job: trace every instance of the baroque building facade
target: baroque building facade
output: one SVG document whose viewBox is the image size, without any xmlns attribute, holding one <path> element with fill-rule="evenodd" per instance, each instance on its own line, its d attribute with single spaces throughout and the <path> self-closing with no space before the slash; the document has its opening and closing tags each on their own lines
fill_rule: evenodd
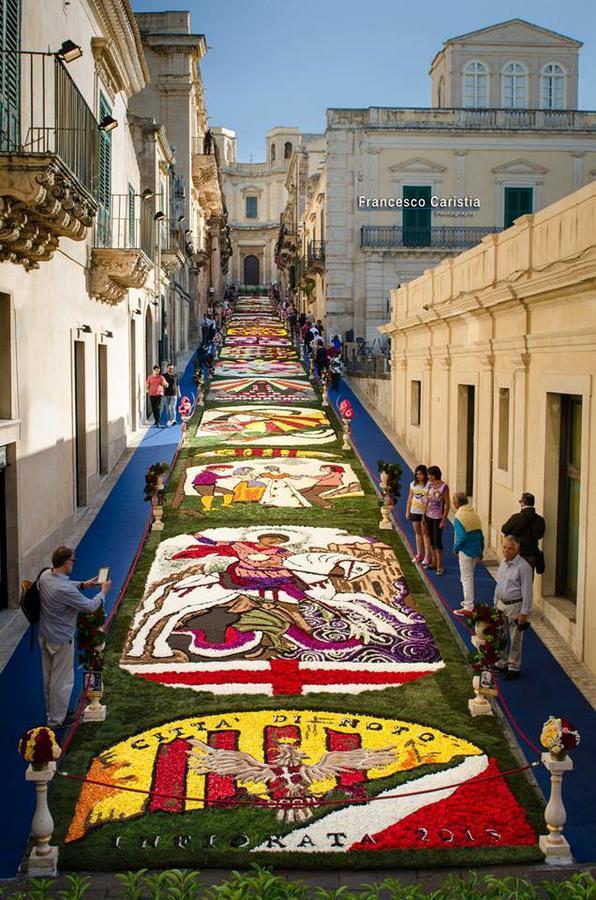
<svg viewBox="0 0 596 900">
<path fill-rule="evenodd" d="M 463 491 L 472 498 L 490 547 L 499 552 L 501 526 L 517 508 L 522 491 L 534 493 L 537 510 L 545 516 L 546 532 L 543 542 L 547 570 L 534 580 L 535 605 L 592 673 L 596 673 L 596 562 L 590 550 L 596 537 L 596 434 L 594 428 L 594 390 L 596 368 L 596 181 L 588 185 L 534 214 L 521 216 L 512 227 L 497 235 L 487 235 L 476 247 L 448 260 L 392 292 L 392 319 L 382 330 L 391 340 L 391 395 L 381 412 L 400 441 L 409 464 L 438 464 L 452 491 Z"/>
<path fill-rule="evenodd" d="M 193 189 L 190 133 L 199 121 L 200 76 L 196 51 L 188 67 L 191 99 L 187 112 L 187 156 L 175 130 L 170 135 L 158 95 L 137 108 L 132 101 L 146 96 L 151 70 L 138 22 L 127 0 L 90 0 L 66 5 L 56 0 L 40 5 L 32 0 L 5 0 L 1 7 L 3 64 L 0 76 L 0 348 L 6 364 L 0 392 L 0 608 L 17 606 L 20 580 L 38 572 L 55 546 L 68 539 L 87 508 L 93 505 L 124 450 L 146 421 L 145 378 L 154 363 L 185 354 L 192 307 L 208 301 L 210 288 L 221 290 L 223 271 L 211 271 L 199 288 L 197 253 L 206 245 L 184 233 L 188 221 L 198 233 L 224 205 L 217 176 L 211 179 L 213 197 Z M 192 44 L 188 17 L 172 26 L 186 35 L 175 43 Z"/>
<path fill-rule="evenodd" d="M 220 127 L 212 129 L 220 160 L 224 191 L 229 204 L 229 219 L 231 247 L 231 257 L 228 280 L 238 285 L 256 286 L 270 284 L 278 279 L 274 252 L 279 230 L 280 217 L 286 203 L 286 177 L 292 155 L 301 142 L 302 136 L 297 128 L 278 126 L 269 130 L 266 135 L 266 162 L 254 163 L 237 162 L 237 137 L 234 131 Z"/>
<path fill-rule="evenodd" d="M 431 65 L 432 107 L 425 109 L 400 108 L 328 109 L 325 139 L 325 163 L 320 177 L 325 186 L 310 202 L 290 197 L 290 203 L 306 204 L 300 231 L 308 234 L 310 217 L 323 214 L 324 243 L 318 250 L 317 311 L 324 307 L 328 332 L 350 333 L 372 340 L 379 338 L 377 329 L 389 315 L 389 291 L 479 241 L 484 235 L 501 231 L 521 215 L 537 211 L 590 181 L 596 172 L 596 113 L 577 111 L 578 57 L 581 42 L 517 19 L 448 40 Z M 308 262 L 308 248 L 299 247 L 300 266 Z M 310 297 L 302 292 L 303 303 L 307 307 Z M 287 251 L 294 242 L 290 235 L 286 240 Z"/>
</svg>

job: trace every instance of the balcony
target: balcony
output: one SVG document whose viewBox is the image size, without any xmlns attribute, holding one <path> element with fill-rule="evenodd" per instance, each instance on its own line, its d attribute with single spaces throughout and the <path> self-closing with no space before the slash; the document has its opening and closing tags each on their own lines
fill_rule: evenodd
<svg viewBox="0 0 596 900">
<path fill-rule="evenodd" d="M 306 271 L 309 273 L 316 273 L 323 274 L 325 270 L 325 241 L 310 241 L 307 246 L 306 267 Z"/>
<path fill-rule="evenodd" d="M 365 249 L 394 250 L 446 250 L 460 251 L 471 247 L 479 243 L 485 235 L 498 233 L 503 229 L 487 226 L 437 226 L 405 228 L 401 226 L 362 226 L 360 248 Z"/>
<path fill-rule="evenodd" d="M 327 128 L 372 127 L 376 129 L 423 130 L 456 131 L 460 130 L 531 131 L 568 131 L 593 133 L 596 129 L 596 112 L 580 110 L 513 109 L 503 108 L 414 108 L 369 107 L 369 108 L 327 109 Z"/>
<path fill-rule="evenodd" d="M 129 288 L 143 288 L 153 265 L 156 246 L 156 226 L 151 209 L 141 196 L 127 195 L 112 195 L 109 207 L 100 208 L 94 235 L 94 243 L 92 251 L 89 287 L 91 295 L 110 304 L 116 304 L 123 300 Z"/>
<path fill-rule="evenodd" d="M 182 249 L 182 241 L 180 233 L 180 229 L 175 223 L 170 220 L 166 220 L 161 223 L 160 234 L 161 264 L 161 268 L 166 274 L 168 278 L 172 278 L 175 273 L 184 265 L 185 259 L 185 255 Z"/>
<path fill-rule="evenodd" d="M 61 61 L 53 55 L 27 52 L 20 53 L 4 52 L 2 56 L 5 66 L 15 71 L 5 93 L 0 94 L 0 261 L 10 261 L 24 266 L 27 271 L 39 268 L 39 264 L 52 258 L 61 237 L 83 241 L 93 223 L 98 206 L 95 194 L 98 150 L 98 127 L 96 119 Z"/>
<path fill-rule="evenodd" d="M 216 153 L 204 153 L 204 142 L 202 138 L 194 138 L 192 161 L 192 176 L 193 184 L 199 195 L 199 202 L 208 215 L 221 215 L 223 210 L 222 195 L 219 179 Z"/>
</svg>

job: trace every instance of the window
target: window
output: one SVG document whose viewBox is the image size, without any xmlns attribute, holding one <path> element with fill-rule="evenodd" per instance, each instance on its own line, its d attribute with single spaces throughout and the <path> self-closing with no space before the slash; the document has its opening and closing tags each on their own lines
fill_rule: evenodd
<svg viewBox="0 0 596 900">
<path fill-rule="evenodd" d="M 284 159 L 290 159 L 292 154 L 293 148 L 292 143 L 287 141 L 284 145 Z"/>
<path fill-rule="evenodd" d="M 439 108 L 443 107 L 444 99 L 444 79 L 441 75 L 438 85 L 438 102 L 437 104 Z"/>
<path fill-rule="evenodd" d="M 463 72 L 463 106 L 475 108 L 488 106 L 488 69 L 484 63 L 477 61 L 470 61 L 465 66 Z"/>
<path fill-rule="evenodd" d="M 527 108 L 527 71 L 525 66 L 518 62 L 510 62 L 502 69 L 501 84 L 501 103 L 504 108 Z"/>
<path fill-rule="evenodd" d="M 270 149 L 270 154 L 271 160 L 272 162 L 276 160 L 276 148 L 274 143 L 272 143 Z"/>
<path fill-rule="evenodd" d="M 509 228 L 517 218 L 533 212 L 533 187 L 505 187 L 504 192 L 504 229 Z"/>
<path fill-rule="evenodd" d="M 250 196 L 246 197 L 245 204 L 245 208 L 246 218 L 258 218 L 258 204 L 256 196 Z"/>
<path fill-rule="evenodd" d="M 541 75 L 541 107 L 544 109 L 562 109 L 566 108 L 566 74 L 563 68 L 557 64 L 552 63 L 544 66 Z"/>
<path fill-rule="evenodd" d="M 498 445 L 497 464 L 499 469 L 506 471 L 508 470 L 509 432 L 510 406 L 510 390 L 507 388 L 499 388 L 498 418 Z"/>
<path fill-rule="evenodd" d="M 410 424 L 414 426 L 420 426 L 421 418 L 421 381 L 417 380 L 413 380 L 411 383 Z"/>
<path fill-rule="evenodd" d="M 111 132 L 104 130 L 99 130 L 99 165 L 98 198 L 99 203 L 98 218 L 98 226 L 100 245 L 105 245 L 108 238 L 110 227 L 111 183 Z M 111 115 L 111 109 L 104 95 L 100 92 L 99 103 L 99 118 L 100 122 L 105 116 Z"/>
<path fill-rule="evenodd" d="M 0 9 L 0 24 L 1 30 L 0 43 L 2 50 L 9 52 L 0 53 L 0 150 L 5 151 L 16 149 L 19 141 L 20 58 L 16 52 L 20 47 L 20 0 L 3 0 Z"/>
</svg>

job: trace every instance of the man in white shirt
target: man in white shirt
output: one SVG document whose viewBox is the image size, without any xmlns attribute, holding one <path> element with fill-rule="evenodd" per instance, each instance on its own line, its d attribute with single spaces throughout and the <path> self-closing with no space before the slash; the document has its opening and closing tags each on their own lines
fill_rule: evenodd
<svg viewBox="0 0 596 900">
<path fill-rule="evenodd" d="M 74 681 L 74 638 L 79 612 L 93 612 L 99 608 L 112 584 L 108 580 L 101 586 L 101 590 L 91 599 L 80 592 L 97 584 L 97 577 L 77 584 L 70 580 L 75 558 L 73 549 L 60 545 L 52 555 L 52 569 L 45 570 L 38 579 L 41 602 L 39 637 L 41 651 L 47 721 L 49 727 L 57 728 L 64 724 Z"/>
<path fill-rule="evenodd" d="M 504 613 L 506 619 L 509 641 L 509 650 L 507 658 L 503 655 L 496 667 L 506 671 L 505 678 L 511 680 L 519 677 L 521 666 L 523 633 L 532 611 L 533 594 L 532 569 L 528 562 L 519 555 L 519 543 L 516 537 L 509 535 L 504 538 L 502 549 L 503 560 L 498 567 L 494 598 L 494 605 Z"/>
</svg>

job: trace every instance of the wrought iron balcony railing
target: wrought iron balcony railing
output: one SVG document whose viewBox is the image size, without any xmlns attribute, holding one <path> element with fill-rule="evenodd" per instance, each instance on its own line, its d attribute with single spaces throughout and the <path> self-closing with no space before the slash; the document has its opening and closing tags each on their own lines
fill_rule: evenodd
<svg viewBox="0 0 596 900">
<path fill-rule="evenodd" d="M 307 258 L 306 256 L 307 269 L 311 270 L 316 267 L 323 268 L 325 261 L 325 241 L 309 241 L 307 248 Z"/>
<path fill-rule="evenodd" d="M 94 233 L 94 247 L 125 250 L 141 250 L 152 262 L 155 256 L 156 243 L 159 236 L 162 247 L 167 246 L 169 238 L 167 220 L 155 223 L 152 210 L 142 196 L 127 194 L 118 194 L 110 197 L 110 207 L 100 206 Z"/>
<path fill-rule="evenodd" d="M 7 79 L 5 90 L 0 93 L 0 153 L 55 154 L 86 189 L 94 195 L 97 189 L 98 125 L 93 113 L 61 61 L 55 56 L 42 53 L 3 51 L 3 61 L 16 56 L 13 65 L 4 64 L 13 71 L 13 79 Z"/>
<path fill-rule="evenodd" d="M 426 227 L 378 226 L 362 226 L 360 248 L 396 249 L 401 248 L 428 248 L 461 249 L 469 248 L 480 242 L 486 235 L 501 232 L 501 228 L 486 226 L 433 226 Z"/>
</svg>

